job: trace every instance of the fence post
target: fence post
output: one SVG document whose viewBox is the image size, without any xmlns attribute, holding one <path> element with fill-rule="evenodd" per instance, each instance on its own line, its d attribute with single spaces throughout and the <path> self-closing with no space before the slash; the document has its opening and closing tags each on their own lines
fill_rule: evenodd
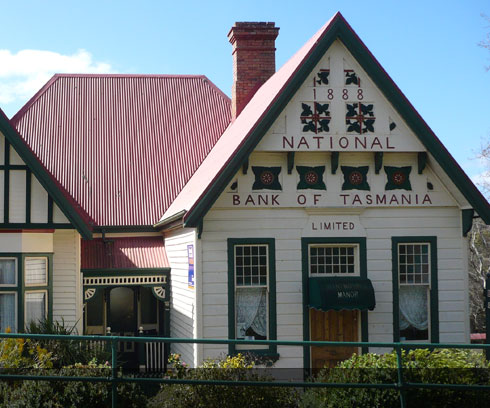
<svg viewBox="0 0 490 408">
<path fill-rule="evenodd" d="M 117 404 L 117 384 L 116 380 L 117 376 L 117 341 L 118 340 L 115 339 L 111 340 L 111 355 L 112 359 L 111 380 L 111 384 L 112 404 L 112 408 L 116 408 Z"/>
<path fill-rule="evenodd" d="M 395 343 L 395 348 L 397 356 L 397 361 L 398 381 L 398 385 L 400 397 L 400 404 L 401 408 L 406 408 L 405 393 L 403 376 L 402 357 L 401 347 L 400 343 Z"/>
<path fill-rule="evenodd" d="M 485 344 L 490 344 L 490 273 L 487 273 L 486 277 L 485 288 L 484 295 L 485 293 L 485 299 L 484 303 L 485 311 L 485 315 L 486 317 L 485 322 L 486 330 L 485 328 L 486 336 Z M 490 348 L 487 348 L 485 352 L 487 360 L 490 360 Z"/>
</svg>

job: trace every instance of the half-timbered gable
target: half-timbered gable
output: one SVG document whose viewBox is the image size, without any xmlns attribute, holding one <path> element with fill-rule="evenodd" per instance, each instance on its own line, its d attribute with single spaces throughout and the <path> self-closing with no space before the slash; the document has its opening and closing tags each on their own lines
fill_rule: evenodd
<svg viewBox="0 0 490 408">
<path fill-rule="evenodd" d="M 64 228 L 73 229 L 72 225 L 39 181 L 3 134 L 0 134 L 0 177 L 1 183 L 0 212 L 1 226 L 7 228 L 18 228 L 22 229 L 31 228 L 45 229 L 50 228 Z"/>
<path fill-rule="evenodd" d="M 80 234 L 88 233 L 80 218 L 73 211 L 71 205 L 57 185 L 41 164 L 26 146 L 17 132 L 10 124 L 5 116 L 0 111 L 0 262 L 2 272 L 0 282 L 0 324 L 2 332 L 8 327 L 14 331 L 21 331 L 32 322 L 42 319 L 64 320 L 67 325 L 76 326 L 82 331 L 81 289 L 79 264 L 80 260 Z M 80 226 L 79 232 L 76 225 Z"/>
</svg>

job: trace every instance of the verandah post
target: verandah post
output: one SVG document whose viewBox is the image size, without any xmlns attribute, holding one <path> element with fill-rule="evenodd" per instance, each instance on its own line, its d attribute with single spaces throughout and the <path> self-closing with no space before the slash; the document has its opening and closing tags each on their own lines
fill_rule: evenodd
<svg viewBox="0 0 490 408">
<path fill-rule="evenodd" d="M 111 365 L 112 366 L 111 373 L 111 384 L 112 404 L 112 408 L 116 408 L 117 404 L 117 384 L 116 380 L 117 376 L 117 348 L 118 340 L 116 339 L 112 339 L 111 342 L 111 358 L 112 356 Z"/>
<path fill-rule="evenodd" d="M 405 393 L 403 375 L 402 357 L 401 344 L 399 343 L 395 343 L 395 348 L 397 356 L 397 360 L 398 382 L 398 386 L 400 398 L 400 404 L 401 408 L 406 408 Z"/>
<path fill-rule="evenodd" d="M 485 327 L 486 337 L 485 344 L 489 345 L 490 343 L 490 273 L 487 273 L 485 285 L 485 289 L 484 293 L 485 297 L 484 305 L 485 309 L 485 317 L 486 315 L 485 323 Z M 490 360 L 490 347 L 485 350 L 487 360 Z"/>
</svg>

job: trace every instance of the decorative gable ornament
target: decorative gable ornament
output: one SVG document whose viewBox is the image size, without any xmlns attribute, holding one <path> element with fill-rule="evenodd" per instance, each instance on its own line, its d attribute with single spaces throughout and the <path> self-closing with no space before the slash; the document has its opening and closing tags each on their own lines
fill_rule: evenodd
<svg viewBox="0 0 490 408">
<path fill-rule="evenodd" d="M 411 172 L 411 166 L 400 167 L 384 166 L 385 171 L 387 176 L 387 182 L 385 186 L 385 190 L 393 190 L 397 189 L 412 190 L 412 189 L 409 177 Z"/>
<path fill-rule="evenodd" d="M 316 134 L 320 132 L 329 132 L 329 126 L 331 118 L 329 110 L 329 103 L 324 103 L 314 102 L 312 103 L 302 103 L 302 112 L 300 118 L 302 126 L 303 124 L 302 131 L 305 132 L 313 132 Z"/>
<path fill-rule="evenodd" d="M 305 189 L 326 190 L 326 186 L 323 180 L 323 175 L 325 171 L 325 166 L 307 167 L 309 166 L 297 166 L 296 168 L 299 174 L 300 180 L 297 186 L 297 190 Z"/>
<path fill-rule="evenodd" d="M 282 190 L 282 187 L 279 181 L 279 174 L 281 171 L 281 167 L 272 167 L 252 166 L 252 170 L 255 176 L 255 180 L 252 187 L 252 190 L 261 190 L 265 189 L 272 190 Z"/>
<path fill-rule="evenodd" d="M 367 181 L 367 174 L 370 166 L 350 167 L 352 166 L 341 166 L 344 178 L 344 182 L 342 186 L 342 190 L 370 190 L 370 187 Z"/>
</svg>

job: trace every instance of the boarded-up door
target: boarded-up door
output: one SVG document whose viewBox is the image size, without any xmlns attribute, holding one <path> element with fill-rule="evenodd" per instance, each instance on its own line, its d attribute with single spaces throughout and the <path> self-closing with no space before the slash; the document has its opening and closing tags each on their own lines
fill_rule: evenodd
<svg viewBox="0 0 490 408">
<path fill-rule="evenodd" d="M 332 311 L 325 312 L 314 309 L 310 309 L 310 337 L 312 341 L 358 341 L 358 310 L 353 310 Z M 333 367 L 339 362 L 349 358 L 358 351 L 358 347 L 311 347 L 311 361 L 313 370 L 317 370 L 325 367 Z"/>
</svg>

